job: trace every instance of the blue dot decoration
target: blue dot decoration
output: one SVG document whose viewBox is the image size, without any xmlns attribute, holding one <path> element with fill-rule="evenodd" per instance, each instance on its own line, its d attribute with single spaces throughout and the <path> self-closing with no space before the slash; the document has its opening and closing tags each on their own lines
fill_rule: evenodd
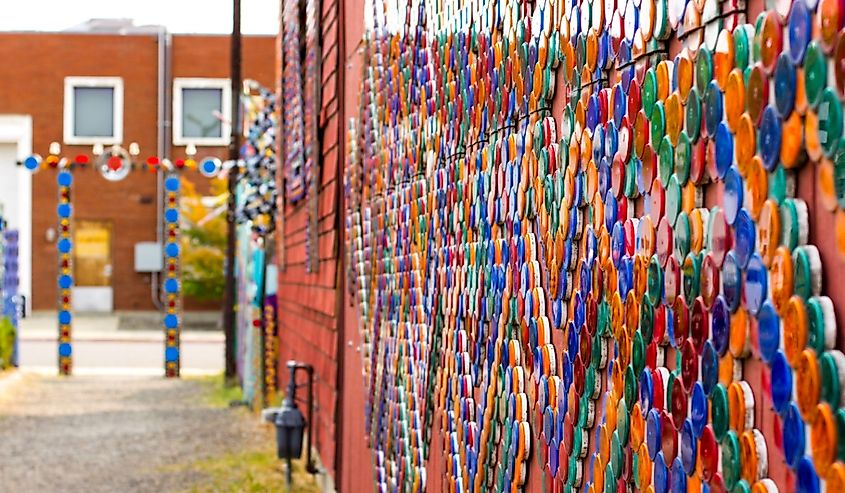
<svg viewBox="0 0 845 493">
<path fill-rule="evenodd" d="M 70 172 L 66 171 L 62 171 L 57 174 L 57 184 L 63 187 L 67 187 L 71 186 L 73 180 Z"/>
<path fill-rule="evenodd" d="M 723 179 L 730 168 L 734 159 L 734 147 L 733 136 L 731 132 L 728 128 L 725 122 L 720 122 L 714 130 L 715 146 L 716 169 L 719 177 Z"/>
<path fill-rule="evenodd" d="M 660 451 L 662 436 L 662 424 L 659 411 L 656 409 L 652 409 L 647 413 L 646 424 L 647 429 L 646 436 L 646 444 L 649 457 L 654 461 Z"/>
<path fill-rule="evenodd" d="M 63 218 L 69 218 L 72 212 L 72 208 L 71 204 L 59 204 L 57 207 L 57 213 L 58 217 Z"/>
<path fill-rule="evenodd" d="M 58 284 L 61 289 L 70 289 L 73 285 L 73 278 L 69 275 L 61 275 L 58 280 Z"/>
<path fill-rule="evenodd" d="M 761 356 L 767 363 L 771 362 L 779 347 L 780 341 L 780 319 L 774 306 L 771 302 L 767 300 L 762 305 L 757 315 L 758 321 L 758 333 L 760 352 Z"/>
<path fill-rule="evenodd" d="M 213 174 L 217 172 L 218 167 L 216 161 L 212 159 L 207 159 L 201 162 L 201 169 L 202 173 L 207 174 Z"/>
<path fill-rule="evenodd" d="M 786 412 L 791 399 L 793 388 L 793 381 L 792 370 L 782 351 L 777 351 L 773 356 L 769 364 L 771 371 L 771 389 L 773 406 L 778 413 L 782 413 Z"/>
<path fill-rule="evenodd" d="M 796 493 L 818 493 L 820 490 L 820 480 L 817 472 L 810 458 L 805 456 L 801 458 L 796 468 L 797 482 Z"/>
<path fill-rule="evenodd" d="M 804 456 L 806 439 L 805 424 L 795 403 L 791 401 L 786 407 L 782 416 L 783 428 L 783 447 L 786 460 L 790 467 L 794 469 L 798 466 L 800 459 Z"/>
<path fill-rule="evenodd" d="M 178 317 L 173 314 L 169 314 L 164 317 L 164 324 L 166 328 L 170 329 L 177 328 L 178 326 Z"/>
<path fill-rule="evenodd" d="M 730 337 L 730 315 L 726 301 L 722 295 L 718 295 L 713 302 L 710 312 L 711 316 L 711 328 L 713 347 L 720 357 L 724 356 L 729 347 Z"/>
<path fill-rule="evenodd" d="M 777 166 L 779 162 L 779 156 L 781 144 L 781 122 L 780 117 L 774 107 L 768 105 L 763 113 L 762 120 L 759 127 L 758 143 L 759 147 L 758 151 L 767 171 L 772 172 Z"/>
<path fill-rule="evenodd" d="M 166 245 L 165 249 L 165 253 L 167 257 L 171 257 L 172 258 L 177 257 L 179 256 L 179 252 L 180 250 L 178 244 L 173 242 L 171 242 Z"/>
<path fill-rule="evenodd" d="M 168 177 L 165 181 L 165 190 L 169 192 L 175 192 L 179 191 L 180 186 L 180 182 L 178 177 Z"/>
<path fill-rule="evenodd" d="M 731 250 L 726 254 L 721 273 L 724 297 L 728 309 L 732 312 L 736 310 L 740 303 L 742 295 L 742 273 L 738 257 L 735 251 Z"/>
<path fill-rule="evenodd" d="M 70 324 L 72 319 L 72 316 L 70 312 L 65 310 L 63 310 L 59 312 L 58 316 L 58 320 L 60 324 L 65 325 Z"/>
<path fill-rule="evenodd" d="M 168 347 L 165 351 L 165 362 L 177 362 L 179 359 L 179 349 L 175 347 Z"/>
<path fill-rule="evenodd" d="M 735 166 L 731 166 L 726 171 L 724 177 L 724 194 L 723 198 L 725 215 L 727 222 L 731 225 L 735 224 L 739 211 L 742 207 L 744 198 L 744 185 L 743 180 L 738 170 Z"/>
<path fill-rule="evenodd" d="M 60 343 L 58 349 L 60 357 L 70 357 L 72 353 L 72 347 L 70 343 Z"/>
<path fill-rule="evenodd" d="M 166 292 L 169 293 L 177 293 L 179 290 L 179 284 L 177 280 L 175 279 L 167 279 L 165 282 L 164 287 Z"/>
<path fill-rule="evenodd" d="M 757 238 L 756 224 L 745 208 L 741 208 L 737 214 L 735 224 L 735 252 L 737 261 L 740 269 L 745 269 L 749 261 L 751 256 L 756 250 L 756 236 Z"/>
<path fill-rule="evenodd" d="M 691 398 L 690 417 L 694 435 L 698 438 L 701 434 L 708 421 L 708 401 L 703 387 L 700 381 L 696 381 L 691 392 Z"/>
<path fill-rule="evenodd" d="M 812 37 L 812 23 L 811 14 L 805 2 L 796 1 L 792 3 L 792 7 L 788 19 L 788 28 L 789 48 L 788 52 L 793 63 L 797 65 L 802 63 L 808 45 Z"/>
<path fill-rule="evenodd" d="M 655 493 L 666 493 L 669 491 L 670 473 L 665 461 L 665 460 L 662 450 L 656 454 L 654 461 L 653 476 Z"/>
<path fill-rule="evenodd" d="M 57 242 L 57 247 L 60 253 L 66 254 L 71 252 L 72 247 L 72 243 L 68 238 L 63 238 Z"/>
<path fill-rule="evenodd" d="M 179 213 L 178 209 L 174 208 L 168 208 L 165 212 L 164 216 L 167 223 L 175 223 L 179 221 Z"/>
<path fill-rule="evenodd" d="M 795 67 L 787 52 L 782 52 L 778 59 L 774 74 L 775 104 L 779 114 L 783 118 L 788 118 L 793 110 L 796 92 L 796 88 L 797 76 Z"/>
<path fill-rule="evenodd" d="M 710 340 L 707 340 L 701 353 L 701 362 L 700 367 L 701 377 L 701 381 L 705 394 L 709 396 L 718 383 L 719 359 L 717 351 Z"/>
<path fill-rule="evenodd" d="M 745 272 L 744 297 L 744 301 L 747 308 L 755 317 L 759 312 L 762 305 L 768 295 L 768 271 L 764 263 L 762 258 L 758 253 L 754 253 L 750 258 Z"/>
<path fill-rule="evenodd" d="M 36 156 L 30 156 L 25 159 L 23 163 L 24 167 L 30 171 L 34 171 L 38 169 L 41 163 L 40 157 Z"/>
<path fill-rule="evenodd" d="M 696 468 L 697 454 L 697 437 L 694 431 L 694 425 L 689 417 L 684 422 L 681 431 L 680 456 L 684 470 L 688 475 L 692 475 Z"/>
<path fill-rule="evenodd" d="M 671 493 L 687 493 L 687 486 L 686 473 L 680 457 L 676 457 L 673 462 L 671 472 Z"/>
</svg>

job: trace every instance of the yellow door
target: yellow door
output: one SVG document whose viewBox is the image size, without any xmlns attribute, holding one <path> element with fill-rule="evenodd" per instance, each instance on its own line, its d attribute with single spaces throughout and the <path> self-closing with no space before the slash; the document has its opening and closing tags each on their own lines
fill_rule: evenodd
<svg viewBox="0 0 845 493">
<path fill-rule="evenodd" d="M 110 221 L 88 220 L 77 220 L 74 225 L 74 276 L 76 287 L 110 287 L 112 271 L 111 246 L 112 226 Z"/>
</svg>

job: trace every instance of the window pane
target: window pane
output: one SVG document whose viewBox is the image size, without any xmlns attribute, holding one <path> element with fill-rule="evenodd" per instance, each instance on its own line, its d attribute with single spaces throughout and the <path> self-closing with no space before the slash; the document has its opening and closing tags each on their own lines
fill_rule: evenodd
<svg viewBox="0 0 845 493">
<path fill-rule="evenodd" d="M 182 90 L 182 138 L 222 138 L 222 123 L 213 113 L 222 111 L 222 89 L 208 88 L 187 88 Z"/>
<path fill-rule="evenodd" d="M 74 92 L 74 135 L 78 137 L 114 137 L 114 88 L 106 87 L 75 87 Z"/>
</svg>

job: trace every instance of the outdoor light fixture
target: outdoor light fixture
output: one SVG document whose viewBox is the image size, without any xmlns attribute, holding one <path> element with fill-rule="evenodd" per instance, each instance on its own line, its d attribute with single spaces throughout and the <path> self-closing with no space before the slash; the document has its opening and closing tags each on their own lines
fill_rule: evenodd
<svg viewBox="0 0 845 493">
<path fill-rule="evenodd" d="M 289 490 L 292 484 L 292 460 L 301 458 L 306 426 L 308 428 L 306 450 L 306 462 L 305 469 L 310 474 L 315 474 L 319 471 L 313 462 L 311 449 L 313 413 L 313 366 L 307 364 L 290 360 L 286 363 L 290 373 L 290 379 L 287 388 L 287 393 L 280 408 L 267 408 L 262 413 L 265 421 L 273 423 L 276 428 L 277 458 L 287 461 L 286 477 Z M 296 403 L 296 390 L 298 386 L 296 382 L 296 374 L 298 370 L 304 370 L 308 376 L 307 387 L 307 404 L 308 416 L 306 420 Z"/>
<path fill-rule="evenodd" d="M 292 399 L 285 398 L 275 418 L 277 450 L 277 457 L 280 459 L 292 459 L 301 457 L 304 434 L 304 430 L 306 423 L 304 416 Z"/>
</svg>

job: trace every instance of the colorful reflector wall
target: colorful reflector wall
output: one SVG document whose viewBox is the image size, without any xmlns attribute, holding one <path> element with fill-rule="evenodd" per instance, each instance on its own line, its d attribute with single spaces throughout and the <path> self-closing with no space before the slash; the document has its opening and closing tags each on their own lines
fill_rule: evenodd
<svg viewBox="0 0 845 493">
<path fill-rule="evenodd" d="M 348 276 L 361 316 L 368 431 L 379 491 L 583 491 L 704 492 L 845 491 L 845 362 L 831 289 L 821 260 L 845 248 L 845 153 L 842 101 L 845 96 L 845 7 L 841 0 L 776 0 L 752 8 L 740 0 L 634 0 L 422 2 L 397 15 L 375 1 L 361 86 L 360 116 L 349 123 L 346 181 Z M 834 218 L 820 231 L 810 229 L 815 213 Z"/>
</svg>

